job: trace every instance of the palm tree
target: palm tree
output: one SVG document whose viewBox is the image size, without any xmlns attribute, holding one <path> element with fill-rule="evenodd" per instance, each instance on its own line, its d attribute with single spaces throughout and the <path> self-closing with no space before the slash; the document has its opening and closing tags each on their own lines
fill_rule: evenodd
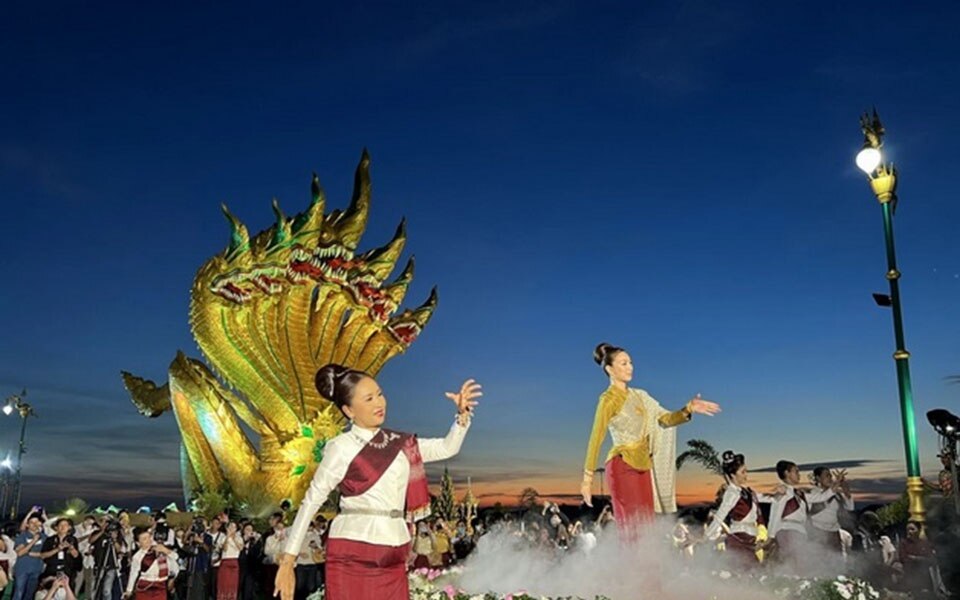
<svg viewBox="0 0 960 600">
<path fill-rule="evenodd" d="M 718 453 L 711 444 L 704 440 L 698 439 L 692 439 L 687 442 L 688 449 L 678 455 L 676 459 L 676 468 L 679 470 L 683 465 L 689 461 L 698 463 L 711 472 L 719 475 L 723 474 L 720 458 Z"/>
<path fill-rule="evenodd" d="M 529 510 L 535 506 L 539 499 L 539 492 L 535 489 L 531 487 L 527 487 L 522 490 L 519 502 L 520 506 Z"/>
</svg>

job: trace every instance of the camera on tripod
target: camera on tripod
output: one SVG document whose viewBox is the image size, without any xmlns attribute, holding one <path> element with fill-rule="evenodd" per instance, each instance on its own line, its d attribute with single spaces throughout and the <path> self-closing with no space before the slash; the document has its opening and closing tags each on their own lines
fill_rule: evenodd
<svg viewBox="0 0 960 600">
<path fill-rule="evenodd" d="M 104 524 L 103 530 L 107 534 L 116 533 L 120 533 L 122 528 L 121 523 L 114 519 L 108 519 Z"/>
</svg>

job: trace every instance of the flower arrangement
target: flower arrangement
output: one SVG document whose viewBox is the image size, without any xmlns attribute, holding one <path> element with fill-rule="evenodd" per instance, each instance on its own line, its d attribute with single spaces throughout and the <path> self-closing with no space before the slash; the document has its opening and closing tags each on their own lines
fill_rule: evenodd
<svg viewBox="0 0 960 600">
<path fill-rule="evenodd" d="M 882 594 L 865 580 L 840 575 L 833 579 L 809 579 L 762 576 L 753 580 L 759 588 L 770 589 L 771 598 L 795 600 L 879 600 Z M 590 599 L 570 596 L 552 597 L 531 595 L 523 590 L 503 595 L 494 593 L 471 594 L 458 588 L 455 583 L 462 572 L 462 567 L 453 567 L 446 570 L 424 568 L 411 571 L 409 578 L 411 600 L 611 600 L 604 596 L 595 596 Z M 738 579 L 742 584 L 744 577 L 735 578 L 732 573 L 725 571 L 713 572 L 721 580 Z M 307 600 L 324 600 L 324 591 L 318 590 L 309 596 Z"/>
<path fill-rule="evenodd" d="M 766 587 L 773 587 L 776 597 L 802 600 L 879 600 L 881 593 L 865 580 L 840 575 L 833 579 L 822 579 L 772 578 L 766 583 Z"/>
</svg>

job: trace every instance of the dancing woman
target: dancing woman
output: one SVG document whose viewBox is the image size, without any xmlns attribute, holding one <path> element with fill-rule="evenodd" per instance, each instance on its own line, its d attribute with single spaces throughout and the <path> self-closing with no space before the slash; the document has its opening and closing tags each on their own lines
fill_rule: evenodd
<svg viewBox="0 0 960 600">
<path fill-rule="evenodd" d="M 333 489 L 340 489 L 340 513 L 333 521 L 329 535 L 326 558 L 326 600 L 406 600 L 408 596 L 406 565 L 411 539 L 406 518 L 416 520 L 429 515 L 430 500 L 423 463 L 444 460 L 457 454 L 470 424 L 470 417 L 480 394 L 480 385 L 468 379 L 457 393 L 445 394 L 456 404 L 458 415 L 447 436 L 441 439 L 418 439 L 413 435 L 385 429 L 386 399 L 375 379 L 363 372 L 332 364 L 323 367 L 317 372 L 315 382 L 320 395 L 334 402 L 352 424 L 349 429 L 329 441 L 288 535 L 276 579 L 276 593 L 283 600 L 292 600 L 295 580 L 294 569 L 298 553 L 310 522 Z"/>
<path fill-rule="evenodd" d="M 722 454 L 722 468 L 726 484 L 721 502 L 704 534 L 705 539 L 715 540 L 723 533 L 727 534 L 725 542 L 726 549 L 735 553 L 739 563 L 746 565 L 757 564 L 758 527 L 764 524 L 764 519 L 759 506 L 760 496 L 747 486 L 748 476 L 744 455 L 727 450 Z M 770 501 L 770 497 L 763 495 L 763 500 Z"/>
<path fill-rule="evenodd" d="M 599 453 L 608 429 L 613 440 L 613 447 L 607 457 L 605 471 L 609 484 L 615 519 L 619 527 L 651 521 L 655 512 L 676 512 L 676 504 L 674 487 L 676 435 L 674 427 L 690 420 L 694 413 L 712 416 L 720 411 L 720 407 L 697 396 L 689 401 L 683 409 L 672 412 L 665 409 L 644 390 L 627 387 L 633 376 L 633 366 L 629 354 L 622 348 L 603 343 L 595 348 L 594 359 L 610 379 L 610 385 L 600 397 L 586 454 L 581 491 L 584 503 L 592 507 L 592 480 Z"/>
</svg>

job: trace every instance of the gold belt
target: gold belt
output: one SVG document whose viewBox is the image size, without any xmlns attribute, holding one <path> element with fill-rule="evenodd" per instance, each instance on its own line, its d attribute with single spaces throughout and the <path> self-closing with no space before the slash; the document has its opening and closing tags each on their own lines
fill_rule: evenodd
<svg viewBox="0 0 960 600">
<path fill-rule="evenodd" d="M 353 515 L 376 516 L 390 518 L 392 519 L 404 517 L 404 511 L 395 509 L 389 510 L 362 508 L 343 508 L 339 513 L 343 515 Z"/>
</svg>

